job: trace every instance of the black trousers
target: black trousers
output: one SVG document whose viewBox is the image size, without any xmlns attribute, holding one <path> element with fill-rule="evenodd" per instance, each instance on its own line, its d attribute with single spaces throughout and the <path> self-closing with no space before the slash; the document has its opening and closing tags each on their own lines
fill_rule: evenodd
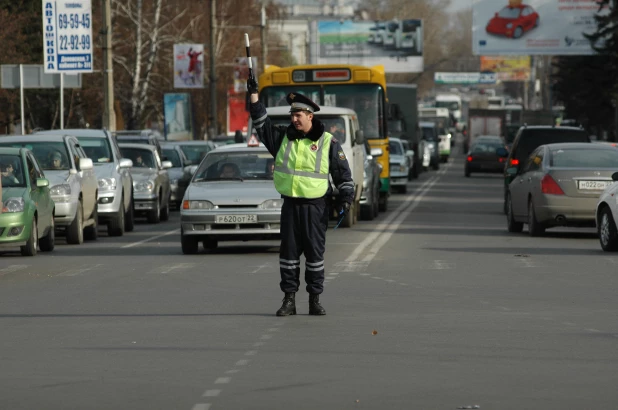
<svg viewBox="0 0 618 410">
<path fill-rule="evenodd" d="M 306 259 L 305 268 L 306 291 L 311 294 L 319 294 L 323 293 L 324 273 L 324 258 L 326 233 L 329 218 L 327 205 L 324 199 L 309 201 L 298 200 L 291 198 L 284 198 L 281 217 L 280 273 L 281 277 L 280 288 L 285 293 L 294 293 L 299 290 L 300 282 L 300 257 L 303 253 Z"/>
</svg>

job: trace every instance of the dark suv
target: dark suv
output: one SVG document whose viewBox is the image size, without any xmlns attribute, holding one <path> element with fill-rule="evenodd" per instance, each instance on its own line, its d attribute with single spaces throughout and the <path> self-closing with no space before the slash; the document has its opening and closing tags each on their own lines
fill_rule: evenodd
<svg viewBox="0 0 618 410">
<path fill-rule="evenodd" d="M 569 127 L 535 126 L 527 126 L 525 125 L 520 128 L 515 137 L 507 160 L 504 172 L 504 212 L 506 215 L 507 209 L 507 197 L 509 185 L 512 181 L 520 172 L 521 168 L 534 150 L 542 145 L 557 143 L 578 142 L 590 142 L 590 138 L 585 130 L 581 128 Z"/>
</svg>

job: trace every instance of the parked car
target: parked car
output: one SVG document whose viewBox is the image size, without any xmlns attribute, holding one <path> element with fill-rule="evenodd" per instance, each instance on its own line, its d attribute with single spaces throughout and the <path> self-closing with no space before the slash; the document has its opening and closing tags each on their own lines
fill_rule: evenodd
<svg viewBox="0 0 618 410">
<path fill-rule="evenodd" d="M 134 202 L 134 210 L 137 215 L 146 215 L 149 223 L 158 223 L 169 219 L 171 191 L 170 179 L 167 170 L 172 167 L 171 161 L 161 161 L 158 152 L 154 146 L 139 144 L 118 144 L 123 157 L 130 159 L 134 165 L 131 169 L 131 173 L 133 180 Z"/>
<path fill-rule="evenodd" d="M 523 4 L 518 5 L 507 6 L 503 8 L 491 18 L 486 27 L 487 33 L 499 35 L 515 39 L 519 38 L 526 32 L 538 26 L 540 21 L 538 13 L 530 6 Z"/>
<path fill-rule="evenodd" d="M 534 150 L 522 168 L 508 167 L 507 172 L 514 175 L 507 198 L 507 223 L 509 232 L 521 232 L 524 223 L 528 223 L 528 229 L 531 236 L 541 236 L 546 229 L 556 226 L 579 226 L 590 227 L 595 226 L 595 212 L 600 194 L 608 187 L 613 184 L 612 175 L 618 168 L 618 149 L 610 146 L 585 143 L 561 143 L 541 146 Z M 617 202 L 612 198 L 613 204 Z"/>
<path fill-rule="evenodd" d="M 390 183 L 394 190 L 397 190 L 402 193 L 407 193 L 407 186 L 410 170 L 409 163 L 409 159 L 406 157 L 403 145 L 400 139 L 396 138 L 389 138 L 390 179 Z"/>
<path fill-rule="evenodd" d="M 123 143 L 143 144 L 155 146 L 158 152 L 160 157 L 163 158 L 163 154 L 162 149 L 161 142 L 159 138 L 155 133 L 150 130 L 124 130 L 120 131 L 115 131 L 113 134 L 118 144 Z"/>
<path fill-rule="evenodd" d="M 273 184 L 274 159 L 262 144 L 252 148 L 245 144 L 232 144 L 220 147 L 208 153 L 197 170 L 185 194 L 181 211 L 181 246 L 184 254 L 197 254 L 199 242 L 202 242 L 205 249 L 215 249 L 220 241 L 239 240 L 245 241 L 252 240 L 279 239 L 281 211 L 283 200 Z"/>
<path fill-rule="evenodd" d="M 177 144 L 172 144 L 166 143 L 162 145 L 163 153 L 163 157 L 172 163 L 172 167 L 167 170 L 169 175 L 171 190 L 170 203 L 179 210 L 184 194 L 192 176 L 186 168 L 193 164 L 187 159 L 184 153 Z"/>
<path fill-rule="evenodd" d="M 409 172 L 408 179 L 411 180 L 416 177 L 418 177 L 418 174 L 415 174 L 414 170 L 416 169 L 415 164 L 415 154 L 414 150 L 411 149 L 410 142 L 406 140 L 402 139 L 401 140 L 402 145 L 403 143 L 404 150 L 406 157 L 408 160 L 408 166 L 410 170 Z"/>
<path fill-rule="evenodd" d="M 509 190 L 509 186 L 516 174 L 512 172 L 506 172 L 506 168 L 516 168 L 519 173 L 519 167 L 523 165 L 533 151 L 541 145 L 556 143 L 579 142 L 589 143 L 590 139 L 588 135 L 583 129 L 570 127 L 534 126 L 524 126 L 519 129 L 511 147 L 505 168 L 504 175 L 504 203 L 503 208 L 505 215 L 507 212 L 507 197 Z"/>
<path fill-rule="evenodd" d="M 613 184 L 606 188 L 599 198 L 596 208 L 596 223 L 598 235 L 601 247 L 604 251 L 613 252 L 618 251 L 618 231 L 616 222 L 618 217 L 618 193 L 618 172 L 614 172 L 611 177 Z"/>
<path fill-rule="evenodd" d="M 1 147 L 0 152 L 0 167 L 2 191 L 2 211 L 0 215 L 0 249 L 20 247 L 21 256 L 36 256 L 39 247 L 42 252 L 53 251 L 55 244 L 54 219 L 53 217 L 55 204 L 50 195 L 49 183 L 35 157 L 28 149 Z"/>
<path fill-rule="evenodd" d="M 107 130 L 99 129 L 63 129 L 62 134 L 76 137 L 86 155 L 93 161 L 95 173 L 98 179 L 98 204 L 97 208 L 98 224 L 106 224 L 109 236 L 122 236 L 125 231 L 130 233 L 134 228 L 133 197 L 133 187 L 132 178 L 129 170 L 132 166 L 132 161 L 123 158 L 115 140 Z M 57 129 L 47 131 L 40 131 L 33 135 L 58 134 Z"/>
<path fill-rule="evenodd" d="M 379 200 L 381 183 L 380 176 L 382 170 L 382 166 L 376 159 L 383 154 L 382 148 L 372 148 L 365 142 L 364 158 L 365 157 L 364 165 L 363 184 L 363 188 L 360 200 L 361 219 L 366 220 L 372 220 L 379 215 Z"/>
<path fill-rule="evenodd" d="M 467 154 L 466 162 L 464 166 L 464 176 L 469 178 L 472 172 L 479 173 L 503 173 L 508 155 L 508 152 L 501 137 L 479 137 L 475 139 Z"/>
<path fill-rule="evenodd" d="M 439 170 L 440 158 L 440 154 L 438 145 L 439 141 L 437 125 L 433 122 L 427 122 L 421 121 L 419 124 L 424 142 L 426 152 L 425 150 L 423 157 L 423 169 L 426 170 L 430 165 L 433 170 Z"/>
<path fill-rule="evenodd" d="M 97 196 L 98 184 L 91 159 L 87 157 L 76 138 L 71 136 L 47 134 L 4 137 L 0 139 L 0 146 L 22 147 L 30 150 L 38 161 L 51 185 L 50 192 L 56 205 L 54 219 L 56 229 L 61 228 L 65 231 L 67 243 L 72 244 L 82 244 L 85 238 L 94 240 L 98 237 L 97 225 L 98 221 L 97 212 Z"/>
</svg>

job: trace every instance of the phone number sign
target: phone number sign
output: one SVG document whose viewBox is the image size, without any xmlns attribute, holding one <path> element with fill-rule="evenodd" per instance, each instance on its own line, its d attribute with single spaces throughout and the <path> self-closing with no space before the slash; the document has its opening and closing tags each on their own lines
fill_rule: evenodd
<svg viewBox="0 0 618 410">
<path fill-rule="evenodd" d="M 93 68 L 92 14 L 91 0 L 43 0 L 43 19 L 44 71 L 48 73 L 75 73 L 92 72 Z"/>
</svg>

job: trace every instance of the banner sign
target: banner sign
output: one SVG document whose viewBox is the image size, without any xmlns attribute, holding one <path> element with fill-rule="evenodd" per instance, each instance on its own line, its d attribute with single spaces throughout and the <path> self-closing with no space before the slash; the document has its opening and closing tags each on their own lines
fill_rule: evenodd
<svg viewBox="0 0 618 410">
<path fill-rule="evenodd" d="M 203 55 L 204 48 L 202 44 L 174 44 L 174 88 L 204 88 L 203 63 L 204 56 Z"/>
<path fill-rule="evenodd" d="M 92 35 L 92 9 L 90 0 L 43 0 L 42 4 L 43 26 L 43 40 L 44 60 L 43 64 L 45 73 L 82 73 L 93 72 L 93 50 L 94 46 Z"/>
<path fill-rule="evenodd" d="M 607 6 L 599 12 L 598 0 L 526 0 L 525 4 L 522 0 L 473 0 L 473 54 L 478 55 L 587 55 L 595 54 L 589 41 L 583 34 L 592 34 L 597 30 L 595 15 L 607 15 L 609 11 Z"/>
<path fill-rule="evenodd" d="M 374 22 L 343 20 L 317 21 L 318 42 L 317 59 L 317 64 L 355 64 L 367 66 L 381 65 L 385 67 L 386 73 L 423 72 L 423 27 L 422 20 L 416 19 L 408 19 Z"/>
<path fill-rule="evenodd" d="M 193 128 L 192 113 L 190 95 L 187 93 L 166 93 L 164 96 L 164 107 L 165 137 L 167 141 L 180 141 L 193 140 Z"/>
<path fill-rule="evenodd" d="M 435 84 L 495 84 L 497 79 L 495 73 L 486 73 L 464 72 L 436 72 L 434 75 L 434 80 Z"/>
<path fill-rule="evenodd" d="M 228 90 L 227 103 L 227 131 L 228 135 L 233 135 L 238 129 L 245 135 L 247 134 L 249 118 L 249 113 L 246 108 L 247 101 L 246 100 L 246 91 L 238 93 L 233 89 Z M 244 88 L 246 89 L 246 84 Z"/>
<path fill-rule="evenodd" d="M 530 81 L 531 64 L 531 60 L 530 56 L 515 56 L 511 57 L 489 56 L 480 56 L 480 69 L 482 73 L 496 73 L 498 81 Z"/>
</svg>

